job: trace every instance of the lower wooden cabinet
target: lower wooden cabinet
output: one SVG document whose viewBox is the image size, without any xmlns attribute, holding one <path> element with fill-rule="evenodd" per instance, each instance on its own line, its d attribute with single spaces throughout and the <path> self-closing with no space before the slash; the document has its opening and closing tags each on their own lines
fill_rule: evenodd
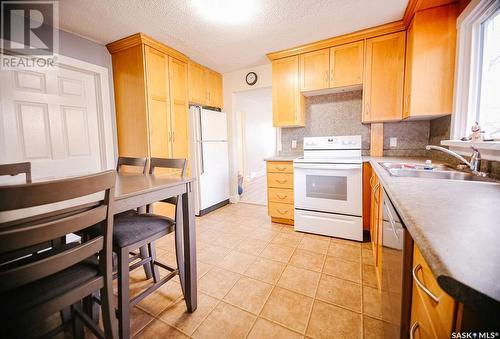
<svg viewBox="0 0 500 339">
<path fill-rule="evenodd" d="M 413 263 L 412 272 L 413 276 L 412 289 L 412 301 L 410 330 L 413 334 L 413 338 L 417 338 L 421 339 L 428 338 L 450 338 L 452 332 L 456 327 L 455 322 L 457 310 L 457 302 L 440 288 L 428 265 L 425 261 L 418 247 L 415 244 L 413 252 Z"/>
<path fill-rule="evenodd" d="M 383 196 L 382 191 L 383 189 L 381 183 L 376 174 L 373 171 L 370 180 L 371 193 L 370 222 L 370 237 L 372 246 L 374 261 L 379 288 L 381 286 L 382 280 L 382 216 Z"/>
<path fill-rule="evenodd" d="M 293 225 L 294 213 L 294 202 L 293 179 L 293 162 L 289 161 L 268 161 L 267 166 L 268 213 L 274 223 L 275 222 L 284 223 Z"/>
</svg>

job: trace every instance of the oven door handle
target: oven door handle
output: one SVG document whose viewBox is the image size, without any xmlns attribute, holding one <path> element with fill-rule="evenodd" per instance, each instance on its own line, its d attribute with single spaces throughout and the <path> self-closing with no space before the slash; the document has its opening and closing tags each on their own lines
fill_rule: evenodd
<svg viewBox="0 0 500 339">
<path fill-rule="evenodd" d="M 362 165 L 360 164 L 311 164 L 299 163 L 295 163 L 293 168 L 300 169 L 319 169 L 332 170 L 330 169 L 339 170 L 344 170 L 361 169 Z"/>
</svg>

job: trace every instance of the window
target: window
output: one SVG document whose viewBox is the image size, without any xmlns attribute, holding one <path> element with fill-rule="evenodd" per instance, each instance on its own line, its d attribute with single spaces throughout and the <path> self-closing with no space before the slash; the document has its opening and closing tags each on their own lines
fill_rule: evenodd
<svg viewBox="0 0 500 339">
<path fill-rule="evenodd" d="M 497 141 L 500 141 L 500 1 L 494 0 L 473 0 L 458 18 L 457 59 L 455 89 L 455 106 L 452 127 L 452 138 L 456 140 L 469 135 L 473 124 L 477 121 L 483 130 Z"/>
<path fill-rule="evenodd" d="M 488 133 L 496 134 L 499 139 L 500 137 L 500 108 L 500 9 L 498 9 L 481 24 L 482 46 L 482 56 L 480 62 L 480 70 L 478 102 L 478 108 L 475 121 L 478 121 L 480 126 Z"/>
</svg>

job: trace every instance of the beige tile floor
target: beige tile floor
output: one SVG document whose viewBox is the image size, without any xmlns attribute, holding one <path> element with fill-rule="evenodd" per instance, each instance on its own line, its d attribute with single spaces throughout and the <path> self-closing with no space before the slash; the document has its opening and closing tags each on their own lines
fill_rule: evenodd
<svg viewBox="0 0 500 339">
<path fill-rule="evenodd" d="M 132 312 L 131 332 L 135 338 L 274 338 L 379 338 L 384 324 L 381 320 L 380 297 L 369 243 L 360 243 L 296 232 L 289 226 L 271 223 L 267 213 L 266 207 L 242 203 L 227 206 L 196 220 L 198 272 L 198 309 L 192 314 L 187 314 L 178 279 L 171 281 L 139 304 Z M 173 234 L 156 243 L 160 260 L 175 266 Z M 146 284 L 142 270 L 136 270 L 131 277 L 132 293 L 136 293 Z"/>
</svg>

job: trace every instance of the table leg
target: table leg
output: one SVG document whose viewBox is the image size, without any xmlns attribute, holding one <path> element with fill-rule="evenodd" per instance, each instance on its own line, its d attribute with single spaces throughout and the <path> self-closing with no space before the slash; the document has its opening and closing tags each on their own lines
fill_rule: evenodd
<svg viewBox="0 0 500 339">
<path fill-rule="evenodd" d="M 149 257 L 149 253 L 148 250 L 147 245 L 140 247 L 140 257 L 143 259 Z M 151 265 L 147 264 L 143 266 L 146 277 L 146 279 L 148 279 L 152 278 L 153 275 L 152 274 Z M 146 213 L 146 208 L 144 205 L 143 207 L 139 207 L 138 210 L 139 213 Z"/>
<path fill-rule="evenodd" d="M 194 312 L 197 307 L 197 278 L 196 243 L 194 209 L 194 196 L 191 183 L 186 183 L 187 192 L 182 195 L 182 206 L 183 216 L 182 220 L 184 256 L 184 274 L 185 280 L 184 285 L 184 296 L 188 312 Z"/>
<path fill-rule="evenodd" d="M 185 267 L 184 254 L 183 219 L 183 198 L 181 194 L 178 198 L 176 209 L 176 217 L 175 240 L 175 246 L 177 266 L 179 271 L 179 277 L 183 295 L 185 295 Z"/>
</svg>

